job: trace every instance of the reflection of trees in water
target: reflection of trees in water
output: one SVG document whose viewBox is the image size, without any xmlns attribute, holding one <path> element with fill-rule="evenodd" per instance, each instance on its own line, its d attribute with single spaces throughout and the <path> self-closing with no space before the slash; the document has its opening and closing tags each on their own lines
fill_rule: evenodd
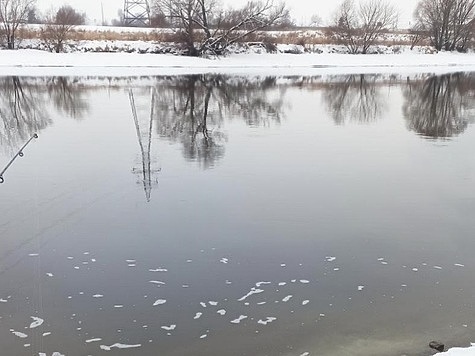
<svg viewBox="0 0 475 356">
<path fill-rule="evenodd" d="M 270 78 L 254 80 L 247 78 L 218 75 L 194 75 L 171 78 L 165 80 L 161 79 L 157 86 L 156 115 L 158 123 L 158 133 L 162 136 L 182 143 L 185 157 L 190 160 L 197 160 L 205 168 L 211 167 L 224 156 L 225 150 L 224 144 L 227 138 L 222 129 L 223 118 L 242 118 L 250 125 L 267 125 L 270 121 L 279 122 L 282 116 L 283 100 L 280 94 L 274 99 L 270 99 L 270 89 L 275 89 L 276 78 Z"/>
<path fill-rule="evenodd" d="M 362 75 L 350 75 L 338 77 L 336 81 L 332 81 L 324 87 L 323 97 L 328 107 L 329 112 L 336 124 L 341 125 L 354 120 L 361 123 L 370 123 L 377 120 L 381 115 L 385 107 L 385 103 L 376 84 L 378 80 L 378 76 L 374 75 Z"/>
<path fill-rule="evenodd" d="M 81 118 L 88 110 L 88 103 L 83 97 L 83 90 L 71 79 L 63 77 L 48 78 L 4 77 L 0 79 L 0 125 L 0 144 L 2 148 L 10 153 L 19 147 L 34 134 L 44 129 L 52 123 L 48 111 L 51 103 L 58 112 L 74 118 Z"/>
<path fill-rule="evenodd" d="M 408 129 L 416 132 L 421 135 L 433 138 L 445 138 L 460 135 L 467 127 L 469 122 L 474 120 L 475 98 L 475 74 L 454 73 L 438 76 L 432 76 L 424 80 L 408 80 L 406 85 L 403 90 L 403 95 L 405 99 L 403 110 Z"/>
<path fill-rule="evenodd" d="M 89 112 L 89 104 L 84 96 L 85 92 L 77 83 L 74 78 L 62 77 L 52 77 L 47 83 L 47 90 L 50 97 L 53 102 L 56 109 L 70 117 L 76 119 L 81 119 Z"/>
<path fill-rule="evenodd" d="M 19 77 L 4 77 L 0 79 L 0 116 L 2 123 L 0 130 L 0 143 L 3 148 L 11 151 L 19 146 L 31 137 L 33 133 L 40 131 L 49 125 L 51 121 L 47 115 L 44 107 L 43 92 L 36 87 L 27 84 L 23 78 Z"/>
</svg>

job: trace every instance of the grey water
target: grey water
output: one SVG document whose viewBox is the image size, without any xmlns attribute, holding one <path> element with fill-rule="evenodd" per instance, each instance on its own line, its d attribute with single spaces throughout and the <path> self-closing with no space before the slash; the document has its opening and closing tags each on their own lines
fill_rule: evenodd
<svg viewBox="0 0 475 356">
<path fill-rule="evenodd" d="M 468 346 L 475 338 L 475 127 L 475 73 L 438 74 L 275 77 L 214 75 L 121 78 L 99 77 L 0 77 L 0 171 L 35 133 L 36 135 L 4 173 L 0 191 L 0 355 L 80 356 L 95 355 L 432 355 L 428 343 L 434 339 L 449 346 Z"/>
</svg>

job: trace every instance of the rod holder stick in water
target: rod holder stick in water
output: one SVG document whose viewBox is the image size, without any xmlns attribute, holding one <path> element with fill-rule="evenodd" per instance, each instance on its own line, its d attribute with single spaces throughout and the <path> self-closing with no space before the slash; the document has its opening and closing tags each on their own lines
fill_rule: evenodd
<svg viewBox="0 0 475 356">
<path fill-rule="evenodd" d="M 32 140 L 38 138 L 38 136 L 36 133 L 31 136 L 31 137 L 20 149 L 17 153 L 9 162 L 5 167 L 0 173 L 0 184 L 4 182 L 3 174 L 4 174 L 13 163 L 16 159 L 18 157 L 23 157 L 24 155 L 23 151 Z"/>
</svg>

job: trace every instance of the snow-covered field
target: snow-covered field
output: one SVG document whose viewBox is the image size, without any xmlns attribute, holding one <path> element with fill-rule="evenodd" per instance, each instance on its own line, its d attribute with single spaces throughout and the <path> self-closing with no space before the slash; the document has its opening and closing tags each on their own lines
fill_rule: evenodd
<svg viewBox="0 0 475 356">
<path fill-rule="evenodd" d="M 274 54 L 264 53 L 245 53 L 216 58 L 195 58 L 183 56 L 160 54 L 114 53 L 52 53 L 36 50 L 18 50 L 12 51 L 2 50 L 0 54 L 0 75 L 44 76 L 53 75 L 62 75 L 89 76 L 93 75 L 122 76 L 190 74 L 199 73 L 257 74 L 268 75 L 307 75 L 371 73 L 395 73 L 404 74 L 426 72 L 439 73 L 461 71 L 475 71 L 475 54 L 447 53 L 424 54 L 417 51 L 406 50 L 397 54 L 355 55 L 332 53 L 311 53 L 296 54 L 278 53 Z"/>
</svg>

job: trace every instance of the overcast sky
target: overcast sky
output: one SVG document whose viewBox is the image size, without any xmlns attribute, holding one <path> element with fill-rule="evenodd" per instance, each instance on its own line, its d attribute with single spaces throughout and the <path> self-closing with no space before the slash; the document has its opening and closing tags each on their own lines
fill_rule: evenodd
<svg viewBox="0 0 475 356">
<path fill-rule="evenodd" d="M 68 4 L 77 9 L 86 12 L 89 22 L 101 24 L 101 3 L 103 8 L 106 21 L 110 22 L 110 20 L 117 17 L 118 10 L 123 8 L 124 4 L 124 0 L 52 0 L 37 0 L 37 6 L 42 12 L 52 7 L 58 7 L 64 4 Z M 307 22 L 313 14 L 318 14 L 326 24 L 340 2 L 342 1 L 336 0 L 287 0 L 286 3 L 291 9 L 292 17 L 296 19 L 298 24 Z M 400 27 L 407 27 L 410 20 L 417 0 L 393 0 L 393 4 L 400 10 Z M 231 4 L 236 7 L 247 2 L 246 0 L 221 0 L 224 5 Z"/>
</svg>

